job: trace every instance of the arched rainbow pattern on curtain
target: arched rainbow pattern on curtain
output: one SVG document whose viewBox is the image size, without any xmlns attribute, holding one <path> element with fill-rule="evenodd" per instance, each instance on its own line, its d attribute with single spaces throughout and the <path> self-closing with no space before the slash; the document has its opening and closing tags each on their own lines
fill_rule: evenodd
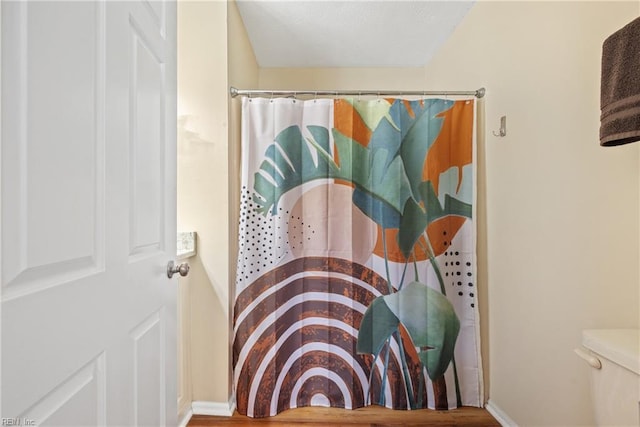
<svg viewBox="0 0 640 427">
<path fill-rule="evenodd" d="M 345 408 L 359 408 L 371 402 L 378 403 L 381 389 L 381 373 L 384 369 L 382 360 L 377 361 L 378 369 L 371 371 L 373 356 L 356 354 L 358 328 L 368 306 L 376 297 L 388 293 L 387 282 L 375 272 L 361 265 L 336 258 L 309 257 L 297 259 L 272 270 L 254 282 L 237 297 L 235 308 L 235 337 L 233 360 L 238 412 L 259 418 L 272 415 L 294 407 L 310 406 L 315 401 L 326 406 Z M 390 407 L 407 409 L 407 397 L 401 367 L 398 343 L 394 341 L 391 347 L 388 381 L 383 392 Z M 417 378 L 419 371 L 419 359 L 413 357 L 409 366 Z M 422 390 L 425 397 L 422 407 L 426 407 L 426 390 Z M 401 384 L 393 387 L 389 384 Z"/>
</svg>

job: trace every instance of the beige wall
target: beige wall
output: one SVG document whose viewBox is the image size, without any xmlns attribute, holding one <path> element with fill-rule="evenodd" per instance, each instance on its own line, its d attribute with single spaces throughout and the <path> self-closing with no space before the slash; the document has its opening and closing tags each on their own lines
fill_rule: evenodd
<svg viewBox="0 0 640 427">
<path fill-rule="evenodd" d="M 188 285 L 191 293 L 193 400 L 226 401 L 230 389 L 228 348 L 221 344 L 231 340 L 229 318 L 235 243 L 237 171 L 238 101 L 230 101 L 230 125 L 227 129 L 227 86 L 299 89 L 474 89 L 485 85 L 488 97 L 480 103 L 486 113 L 486 140 L 480 139 L 479 215 L 482 324 L 491 400 L 520 425 L 591 425 L 587 367 L 571 351 L 580 344 L 580 330 L 599 327 L 639 327 L 639 151 L 637 145 L 605 149 L 598 146 L 600 47 L 604 38 L 640 13 L 638 2 L 478 2 L 427 68 L 405 69 L 257 69 L 234 3 L 179 3 L 179 114 L 188 117 L 183 137 L 179 138 L 179 229 L 199 231 L 200 252 Z M 491 135 L 503 114 L 507 116 L 507 138 L 497 138 Z"/>
<path fill-rule="evenodd" d="M 180 286 L 188 289 L 188 304 L 184 311 L 190 311 L 190 361 L 192 400 L 226 402 L 230 392 L 227 376 L 229 360 L 225 345 L 228 340 L 229 261 L 228 168 L 227 43 L 227 2 L 179 1 L 178 7 L 178 230 L 198 232 L 198 255 L 190 259 L 191 271 L 187 279 L 180 279 Z"/>
<path fill-rule="evenodd" d="M 488 94 L 485 100 L 487 139 L 480 142 L 480 212 L 479 259 L 484 350 L 491 368 L 488 374 L 491 401 L 521 426 L 544 425 L 593 425 L 589 403 L 588 367 L 571 350 L 580 345 L 582 328 L 638 327 L 639 269 L 639 169 L 637 144 L 607 150 L 598 146 L 600 48 L 605 37 L 638 15 L 640 9 L 637 1 L 624 3 L 604 2 L 478 2 L 440 51 L 424 69 L 260 69 L 260 85 L 264 88 L 319 89 L 475 89 L 485 85 Z M 500 115 L 507 115 L 507 138 L 492 137 L 491 130 L 498 129 Z"/>
<path fill-rule="evenodd" d="M 638 146 L 626 146 L 616 150 L 600 148 L 598 142 L 600 59 L 602 40 L 639 14 L 638 2 L 517 3 L 480 3 L 426 70 L 425 79 L 438 87 L 471 83 L 485 84 L 490 90 L 486 101 L 488 129 L 497 128 L 499 115 L 507 115 L 508 137 L 487 139 L 487 200 L 490 375 L 490 399 L 520 425 L 593 425 L 589 401 L 588 366 L 574 356 L 572 349 L 580 345 L 580 331 L 587 328 L 638 327 L 639 278 L 638 273 Z M 475 65 L 465 73 L 450 73 L 469 63 Z"/>
<path fill-rule="evenodd" d="M 229 399 L 231 391 L 230 333 L 232 292 L 234 282 L 237 226 L 239 163 L 239 102 L 228 103 L 228 86 L 252 87 L 258 84 L 258 68 L 235 3 L 223 1 L 180 1 L 178 5 L 178 111 L 179 119 L 178 142 L 178 230 L 198 232 L 198 255 L 190 259 L 191 271 L 187 278 L 179 279 L 182 289 L 181 314 L 190 319 L 183 328 L 183 358 L 185 362 L 181 368 L 183 394 L 195 401 L 223 403 Z"/>
</svg>

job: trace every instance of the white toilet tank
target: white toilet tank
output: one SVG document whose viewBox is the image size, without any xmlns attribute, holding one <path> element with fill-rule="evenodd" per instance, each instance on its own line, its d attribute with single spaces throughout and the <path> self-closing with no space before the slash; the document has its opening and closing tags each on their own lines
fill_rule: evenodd
<svg viewBox="0 0 640 427">
<path fill-rule="evenodd" d="M 595 329 L 583 331 L 583 346 L 589 351 L 577 350 L 575 351 L 592 366 L 591 373 L 592 404 L 594 411 L 597 426 L 631 426 L 636 427 L 640 426 L 640 329 Z"/>
</svg>

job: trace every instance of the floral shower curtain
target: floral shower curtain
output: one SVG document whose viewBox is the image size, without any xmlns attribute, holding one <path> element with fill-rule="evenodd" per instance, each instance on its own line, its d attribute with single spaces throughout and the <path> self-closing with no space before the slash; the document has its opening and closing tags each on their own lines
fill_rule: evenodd
<svg viewBox="0 0 640 427">
<path fill-rule="evenodd" d="M 481 405 L 482 381 L 480 358 L 475 266 L 474 181 L 474 100 L 328 99 L 311 100 L 244 98 L 242 112 L 242 178 L 240 227 L 234 317 L 233 363 L 237 410 L 251 417 L 271 416 L 289 408 L 312 406 L 358 408 L 372 403 L 398 409 L 449 408 Z"/>
</svg>

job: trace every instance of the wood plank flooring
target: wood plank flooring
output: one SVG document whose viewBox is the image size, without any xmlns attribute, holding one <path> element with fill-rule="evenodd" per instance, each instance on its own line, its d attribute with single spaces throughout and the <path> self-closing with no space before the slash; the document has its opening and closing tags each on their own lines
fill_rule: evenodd
<svg viewBox="0 0 640 427">
<path fill-rule="evenodd" d="M 335 408 L 309 407 L 290 410 L 273 417 L 255 419 L 240 415 L 236 412 L 232 417 L 219 417 L 194 415 L 188 424 L 188 427 L 231 426 L 249 426 L 288 427 L 324 427 L 331 426 L 364 427 L 403 426 L 415 427 L 422 426 L 455 427 L 461 426 L 476 427 L 500 427 L 499 423 L 484 409 L 465 407 L 450 411 L 420 410 L 411 411 L 393 410 L 376 406 L 370 406 L 354 410 L 347 410 Z"/>
</svg>

